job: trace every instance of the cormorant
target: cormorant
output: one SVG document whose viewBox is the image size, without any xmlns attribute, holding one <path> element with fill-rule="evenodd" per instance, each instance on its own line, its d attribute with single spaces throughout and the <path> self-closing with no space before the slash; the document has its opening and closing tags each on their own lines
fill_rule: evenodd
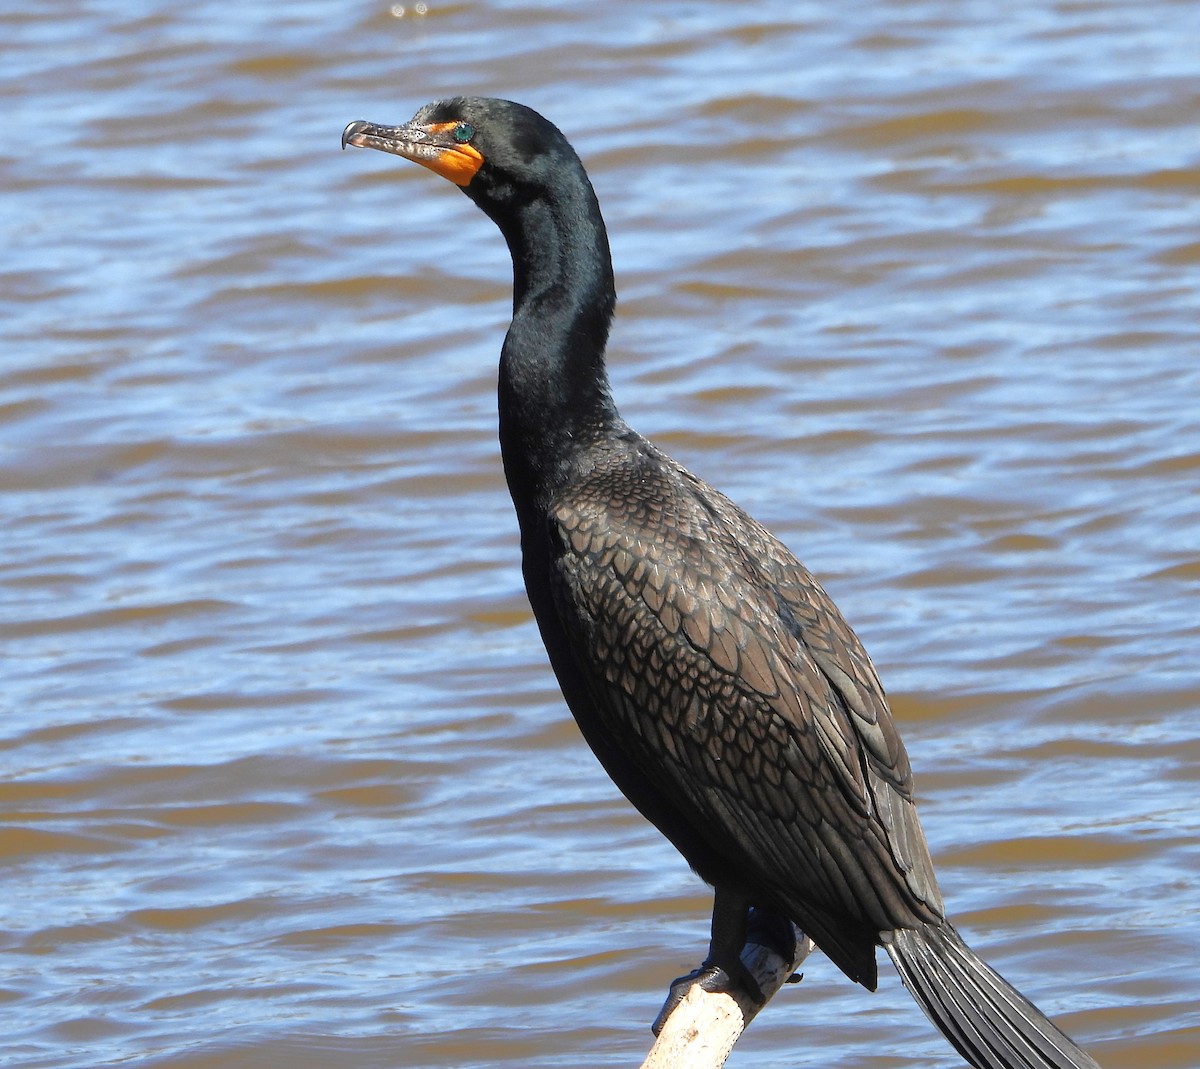
<svg viewBox="0 0 1200 1069">
<path fill-rule="evenodd" d="M 853 980 L 876 989 L 876 946 L 884 946 L 916 1001 L 966 1060 L 981 1069 L 1093 1067 L 1096 1063 L 968 947 L 948 920 L 914 802 L 911 768 L 874 667 L 860 642 L 820 584 L 767 529 L 631 429 L 614 406 L 605 369 L 605 349 L 616 299 L 606 228 L 585 168 L 563 134 L 539 113 L 509 100 L 458 97 L 428 104 L 403 126 L 350 122 L 341 143 L 385 151 L 418 162 L 455 183 L 496 223 L 508 243 L 514 266 L 514 310 L 499 364 L 500 443 L 504 469 L 519 520 L 525 585 L 551 664 L 584 737 L 620 790 L 673 843 L 714 892 L 712 939 L 701 981 L 716 987 L 745 981 L 740 959 L 750 906 L 793 921 Z"/>
</svg>

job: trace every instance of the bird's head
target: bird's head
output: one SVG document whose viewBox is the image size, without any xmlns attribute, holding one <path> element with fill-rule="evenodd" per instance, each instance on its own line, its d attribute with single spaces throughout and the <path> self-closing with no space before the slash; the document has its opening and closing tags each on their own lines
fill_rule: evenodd
<svg viewBox="0 0 1200 1069">
<path fill-rule="evenodd" d="M 417 162 L 454 183 L 490 214 L 516 200 L 531 199 L 561 183 L 565 173 L 581 167 L 572 148 L 558 129 L 536 111 L 514 102 L 493 98 L 459 97 L 436 101 L 421 108 L 410 122 L 395 127 L 363 121 L 349 123 L 342 134 L 342 145 L 379 149 Z"/>
</svg>

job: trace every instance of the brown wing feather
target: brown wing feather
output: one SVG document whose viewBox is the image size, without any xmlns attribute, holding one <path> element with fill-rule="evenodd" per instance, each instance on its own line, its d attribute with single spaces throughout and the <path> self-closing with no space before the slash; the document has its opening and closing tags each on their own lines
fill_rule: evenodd
<svg viewBox="0 0 1200 1069">
<path fill-rule="evenodd" d="M 771 887 L 798 922 L 849 917 L 877 932 L 941 916 L 942 904 L 912 800 L 911 770 L 870 659 L 823 589 L 779 542 L 732 503 L 646 445 L 642 454 L 615 456 L 551 509 L 552 540 L 559 548 L 552 584 L 559 615 L 571 639 L 599 716 L 627 757 L 683 799 L 698 825 L 721 829 L 713 840 L 729 844 L 734 864 L 750 866 L 757 884 Z"/>
</svg>

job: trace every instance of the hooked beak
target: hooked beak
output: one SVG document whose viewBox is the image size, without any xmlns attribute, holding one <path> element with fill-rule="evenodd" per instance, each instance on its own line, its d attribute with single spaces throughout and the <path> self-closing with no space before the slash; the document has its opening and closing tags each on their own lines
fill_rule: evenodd
<svg viewBox="0 0 1200 1069">
<path fill-rule="evenodd" d="M 412 122 L 398 126 L 385 126 L 359 120 L 349 123 L 343 131 L 341 142 L 343 150 L 347 145 L 381 150 L 417 162 L 462 187 L 469 184 L 484 162 L 483 156 L 472 145 L 455 143 L 451 135 L 457 124 L 453 123 L 424 124 Z"/>
</svg>

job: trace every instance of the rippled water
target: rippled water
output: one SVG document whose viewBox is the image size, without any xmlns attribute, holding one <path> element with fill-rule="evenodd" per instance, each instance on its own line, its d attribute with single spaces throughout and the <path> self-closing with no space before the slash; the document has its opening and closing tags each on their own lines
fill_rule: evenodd
<svg viewBox="0 0 1200 1069">
<path fill-rule="evenodd" d="M 402 121 L 426 100 L 458 91 L 513 96 L 551 115 L 585 155 L 609 220 L 622 299 L 612 347 L 613 384 L 628 419 L 771 525 L 826 582 L 881 667 L 916 766 L 926 827 L 953 913 L 974 944 L 1111 1067 L 1192 1067 L 1199 1063 L 1200 393 L 1196 6 L 1190 1 L 991 4 L 437 3 L 401 6 L 101 0 L 1 12 L 0 488 L 3 492 L 0 719 L 0 1062 L 22 1067 L 637 1065 L 666 983 L 703 956 L 709 899 L 682 862 L 618 797 L 580 741 L 556 693 L 520 588 L 515 529 L 495 449 L 494 368 L 511 292 L 506 253 L 492 225 L 446 183 L 382 154 L 337 152 L 347 120 Z M 748 1031 L 731 1065 L 957 1065 L 889 971 L 872 997 L 818 956 Z"/>
</svg>

